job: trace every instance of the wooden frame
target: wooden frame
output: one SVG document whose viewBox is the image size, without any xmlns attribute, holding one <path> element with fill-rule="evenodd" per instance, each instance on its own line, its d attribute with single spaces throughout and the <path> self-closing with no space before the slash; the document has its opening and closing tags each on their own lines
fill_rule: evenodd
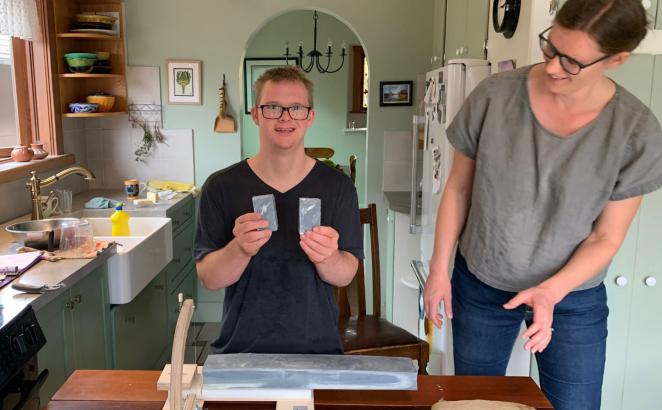
<svg viewBox="0 0 662 410">
<path fill-rule="evenodd" d="M 358 45 L 353 45 L 352 48 L 353 55 L 352 80 L 352 113 L 366 113 L 367 109 L 362 106 L 363 95 L 364 67 L 365 54 L 362 46 Z"/>
<path fill-rule="evenodd" d="M 413 81 L 382 81 L 380 84 L 380 106 L 411 106 L 413 102 Z"/>
<path fill-rule="evenodd" d="M 183 104 L 198 105 L 202 104 L 202 61 L 198 60 L 167 60 L 166 68 L 168 75 L 168 104 Z M 188 76 L 188 81 L 185 80 Z"/>
<path fill-rule="evenodd" d="M 14 82 L 16 89 L 16 104 L 18 115 L 17 126 L 21 145 L 28 145 L 35 142 L 40 142 L 44 144 L 44 148 L 51 155 L 64 155 L 61 134 L 61 118 L 56 111 L 58 96 L 58 90 L 54 69 L 55 65 L 51 53 L 53 47 L 52 40 L 54 36 L 52 15 L 48 12 L 46 0 L 36 0 L 38 14 L 39 26 L 32 41 L 25 41 L 20 39 L 12 38 L 12 49 L 14 73 Z M 4 147 L 0 149 L 0 157 L 7 153 L 8 148 Z M 2 175 L 0 181 L 8 181 L 7 175 Z M 14 172 L 7 170 L 0 173 L 9 172 L 13 175 L 9 178 L 14 178 Z"/>
<path fill-rule="evenodd" d="M 283 57 L 259 57 L 255 58 L 244 58 L 244 96 L 245 114 L 250 114 L 253 105 L 254 95 L 253 84 L 263 72 L 271 68 L 298 64 L 298 57 L 291 57 L 287 59 Z"/>
</svg>

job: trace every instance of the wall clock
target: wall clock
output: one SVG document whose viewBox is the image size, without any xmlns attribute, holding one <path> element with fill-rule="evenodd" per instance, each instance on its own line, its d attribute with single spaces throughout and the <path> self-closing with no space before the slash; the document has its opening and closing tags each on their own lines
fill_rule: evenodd
<svg viewBox="0 0 662 410">
<path fill-rule="evenodd" d="M 503 34 L 505 38 L 511 38 L 515 33 L 518 23 L 520 11 L 521 0 L 501 0 L 503 3 L 499 6 L 500 0 L 493 0 L 492 16 L 492 20 L 495 32 Z"/>
</svg>

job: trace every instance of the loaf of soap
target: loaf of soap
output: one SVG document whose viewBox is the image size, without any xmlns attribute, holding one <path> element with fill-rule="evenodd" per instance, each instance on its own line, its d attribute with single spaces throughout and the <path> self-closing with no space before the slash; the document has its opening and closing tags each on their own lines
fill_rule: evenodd
<svg viewBox="0 0 662 410">
<path fill-rule="evenodd" d="M 254 388 L 277 389 L 304 389 L 371 390 L 417 390 L 417 367 L 411 359 L 390 357 L 345 355 L 266 354 L 230 354 L 208 355 L 203 368 L 203 390 L 209 392 L 220 389 Z"/>
</svg>

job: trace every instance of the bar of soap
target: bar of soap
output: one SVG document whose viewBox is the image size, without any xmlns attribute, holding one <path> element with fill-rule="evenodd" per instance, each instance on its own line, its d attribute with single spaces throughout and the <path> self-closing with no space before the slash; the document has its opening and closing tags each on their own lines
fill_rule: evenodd
<svg viewBox="0 0 662 410">
<path fill-rule="evenodd" d="M 133 204 L 137 207 L 143 207 L 150 206 L 154 205 L 154 202 L 152 200 L 148 199 L 135 199 L 133 202 Z"/>
<path fill-rule="evenodd" d="M 346 355 L 282 354 L 263 354 L 241 353 L 239 354 L 221 354 L 208 356 L 203 367 L 203 391 L 211 392 L 221 389 L 254 388 L 277 389 L 305 389 L 364 390 L 417 390 L 417 367 L 412 359 L 393 357 Z"/>
<path fill-rule="evenodd" d="M 159 199 L 158 193 L 156 192 L 147 192 L 146 197 L 146 199 L 151 200 L 154 204 L 158 203 Z"/>
</svg>

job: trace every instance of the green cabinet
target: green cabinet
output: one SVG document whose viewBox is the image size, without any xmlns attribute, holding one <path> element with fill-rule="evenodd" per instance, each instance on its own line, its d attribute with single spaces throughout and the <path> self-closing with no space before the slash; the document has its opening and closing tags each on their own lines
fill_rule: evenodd
<svg viewBox="0 0 662 410">
<path fill-rule="evenodd" d="M 37 357 L 39 369 L 48 369 L 49 377 L 40 391 L 41 402 L 45 404 L 75 369 L 104 369 L 110 367 L 109 322 L 106 265 L 105 263 L 35 313 L 47 340 L 47 344 L 39 352 Z"/>
<path fill-rule="evenodd" d="M 191 261 L 185 270 L 185 274 L 180 279 L 182 281 L 172 288 L 169 288 L 167 302 L 168 338 L 172 341 L 180 309 L 179 304 L 179 294 L 182 294 L 184 300 L 193 298 L 197 309 L 197 303 L 195 298 L 197 282 L 197 276 L 194 263 Z"/>
<path fill-rule="evenodd" d="M 662 30 L 662 0 L 659 0 L 658 2 L 657 11 L 657 15 L 655 27 L 658 30 Z M 651 0 L 653 1 L 655 0 Z"/>
<path fill-rule="evenodd" d="M 662 192 L 658 190 L 645 196 L 640 209 L 630 228 L 625 241 L 614 259 L 605 282 L 610 310 L 606 366 L 603 390 L 603 409 L 609 410 L 622 409 L 642 409 L 659 407 L 659 393 L 662 388 L 662 379 L 659 375 L 659 370 L 662 366 L 662 322 L 658 319 L 662 308 L 662 286 L 655 281 L 662 279 L 662 262 L 659 258 L 662 227 Z M 624 66 L 609 75 L 651 107 L 658 117 L 662 120 L 662 56 L 642 55 L 633 55 Z"/>
<path fill-rule="evenodd" d="M 489 0 L 447 0 L 445 34 L 444 61 L 444 66 L 449 60 L 461 58 L 486 59 L 485 43 L 487 39 L 489 4 Z"/>
<path fill-rule="evenodd" d="M 130 303 L 112 306 L 111 313 L 113 331 L 114 369 L 137 369 L 144 370 L 157 368 L 157 362 L 168 345 L 166 319 L 166 276 L 163 271 L 147 285 Z"/>
</svg>

